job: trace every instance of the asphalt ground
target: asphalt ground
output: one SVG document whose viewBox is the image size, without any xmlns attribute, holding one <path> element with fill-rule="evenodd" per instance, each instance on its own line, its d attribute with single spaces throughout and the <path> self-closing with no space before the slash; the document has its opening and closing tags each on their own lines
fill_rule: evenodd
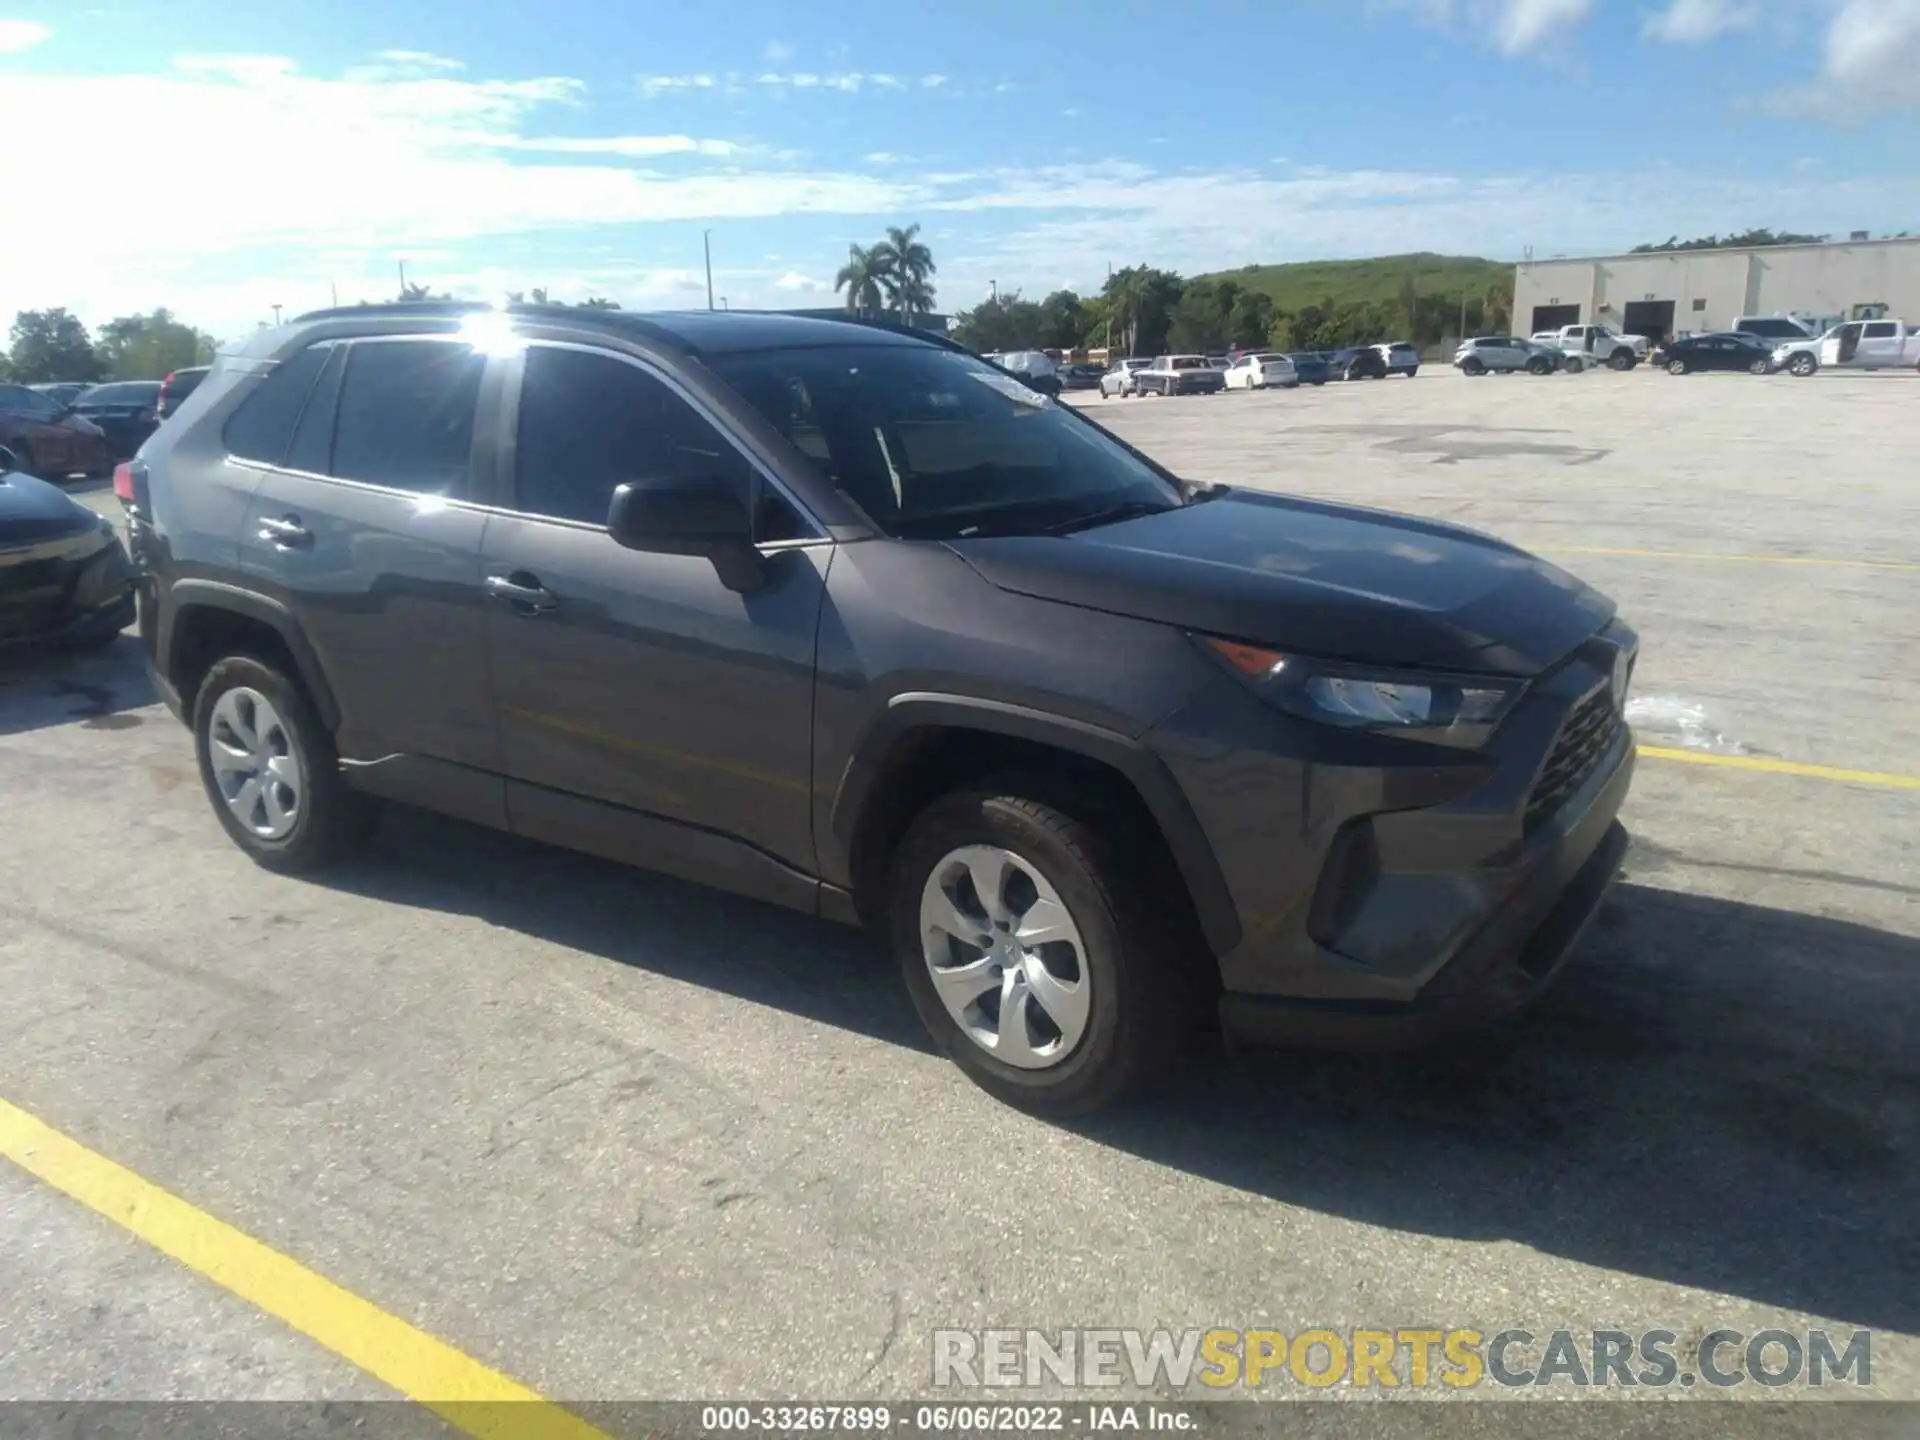
<svg viewBox="0 0 1920 1440">
<path fill-rule="evenodd" d="M 1636 837 L 1624 878 L 1560 984 L 1515 1035 L 1422 1060 L 1204 1053 L 1152 1102 L 1070 1127 L 1032 1121 L 992 1103 L 929 1050 L 889 960 L 860 935 L 694 887 L 417 814 L 391 815 L 367 857 L 321 883 L 269 876 L 226 843 L 198 786 L 188 735 L 152 700 L 128 637 L 103 655 L 0 661 L 0 1154 L 0 1400 L 411 1399 L 534 1392 L 585 1410 L 604 1400 L 928 1397 L 936 1328 L 1063 1327 L 1613 1329 L 1872 1332 L 1871 1384 L 1844 1393 L 1920 1400 L 1920 864 L 1920 671 L 1920 383 L 1909 376 L 1463 378 L 1443 373 L 1282 393 L 1078 404 L 1182 473 L 1436 515 L 1531 546 L 1610 591 L 1644 638 L 1635 694 L 1660 701 L 1625 816 Z M 1714 1398 L 1802 1396 L 1746 1383 Z M 1263 1395 L 1310 1394 L 1280 1372 Z"/>
</svg>

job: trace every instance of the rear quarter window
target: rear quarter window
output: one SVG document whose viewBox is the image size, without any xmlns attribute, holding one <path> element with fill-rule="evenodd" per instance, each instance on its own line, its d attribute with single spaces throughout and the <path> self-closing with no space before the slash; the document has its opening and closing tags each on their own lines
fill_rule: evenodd
<svg viewBox="0 0 1920 1440">
<path fill-rule="evenodd" d="M 332 347 L 311 346 L 280 363 L 259 382 L 228 420 L 223 430 L 223 441 L 230 455 L 270 465 L 282 465 L 312 384 Z"/>
</svg>

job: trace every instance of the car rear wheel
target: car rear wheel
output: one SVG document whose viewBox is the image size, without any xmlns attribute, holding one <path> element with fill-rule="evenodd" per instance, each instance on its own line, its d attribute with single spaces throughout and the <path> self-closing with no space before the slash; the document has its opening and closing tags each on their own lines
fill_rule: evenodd
<svg viewBox="0 0 1920 1440">
<path fill-rule="evenodd" d="M 938 1044 L 972 1080 L 1000 1100 L 1033 1113 L 1056 1116 L 1085 1113 L 1140 1089 L 1165 1069 L 1177 1050 L 1187 1012 L 1172 929 L 1161 917 L 1173 907 L 1119 856 L 1111 828 L 1090 826 L 1063 807 L 1039 798 L 1042 782 L 1014 778 L 954 792 L 933 803 L 910 827 L 891 870 L 889 924 L 914 1006 Z"/>
<path fill-rule="evenodd" d="M 1488 371 L 1485 363 L 1476 357 L 1470 356 L 1462 362 L 1461 369 L 1467 375 L 1476 377 L 1484 375 Z"/>
<path fill-rule="evenodd" d="M 367 798 L 351 790 L 342 779 L 332 739 L 297 683 L 266 661 L 249 655 L 232 655 L 213 664 L 195 695 L 193 727 L 202 781 L 220 823 L 235 843 L 262 867 L 286 874 L 320 869 L 350 853 L 369 834 L 378 811 Z"/>
<path fill-rule="evenodd" d="M 1670 359 L 1666 367 L 1668 374 L 1676 376 L 1683 376 L 1689 373 L 1690 367 L 1689 362 L 1682 358 Z"/>
<path fill-rule="evenodd" d="M 1630 351 L 1616 351 L 1607 363 L 1616 371 L 1624 372 L 1629 371 L 1637 364 L 1637 357 Z"/>
<path fill-rule="evenodd" d="M 1766 376 L 1770 371 L 1770 365 L 1768 360 L 1764 358 L 1755 358 L 1748 367 L 1750 373 L 1757 376 Z"/>
</svg>

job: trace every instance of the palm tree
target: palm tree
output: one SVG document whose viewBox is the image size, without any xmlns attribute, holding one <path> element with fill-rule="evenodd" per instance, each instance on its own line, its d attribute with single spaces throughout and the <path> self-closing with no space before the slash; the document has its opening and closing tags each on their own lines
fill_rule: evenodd
<svg viewBox="0 0 1920 1440">
<path fill-rule="evenodd" d="M 873 252 L 879 259 L 882 279 L 887 291 L 890 304 L 903 321 L 910 324 L 916 314 L 925 314 L 930 310 L 935 292 L 927 280 L 937 269 L 928 246 L 918 240 L 920 227 L 917 223 L 904 228 L 888 226 L 887 237 L 876 245 Z"/>
<path fill-rule="evenodd" d="M 580 303 L 582 308 L 587 308 L 607 310 L 619 310 L 621 307 L 619 303 L 609 298 L 598 296 L 590 296 Z"/>
<path fill-rule="evenodd" d="M 846 308 L 854 314 L 871 315 L 883 307 L 882 286 L 886 273 L 878 245 L 866 250 L 856 244 L 849 244 L 849 261 L 835 274 L 835 290 L 846 290 Z"/>
</svg>

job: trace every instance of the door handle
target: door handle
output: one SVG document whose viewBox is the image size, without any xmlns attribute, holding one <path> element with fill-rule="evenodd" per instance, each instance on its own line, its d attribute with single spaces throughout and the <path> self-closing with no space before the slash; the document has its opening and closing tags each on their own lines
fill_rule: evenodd
<svg viewBox="0 0 1920 1440">
<path fill-rule="evenodd" d="M 529 615 L 551 611 L 558 607 L 558 598 L 535 578 L 521 571 L 512 576 L 487 576 L 483 584 L 489 596 L 507 602 L 518 614 Z"/>
<path fill-rule="evenodd" d="M 259 539 L 281 548 L 309 548 L 313 542 L 313 535 L 296 516 L 290 515 L 279 518 L 262 518 L 259 522 Z"/>
</svg>

